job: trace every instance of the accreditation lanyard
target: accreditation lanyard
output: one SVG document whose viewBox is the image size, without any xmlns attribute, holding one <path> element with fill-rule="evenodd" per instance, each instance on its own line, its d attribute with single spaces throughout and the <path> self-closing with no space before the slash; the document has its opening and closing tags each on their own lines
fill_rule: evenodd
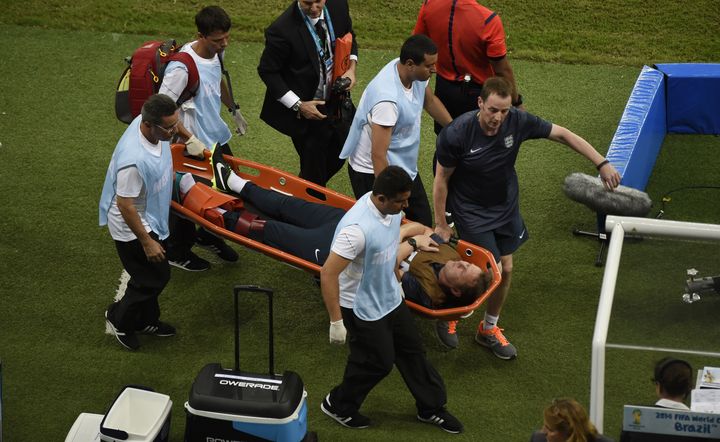
<svg viewBox="0 0 720 442">
<path fill-rule="evenodd" d="M 325 52 L 323 48 L 324 45 L 307 15 L 303 12 L 302 14 L 306 25 L 315 43 L 317 52 L 321 61 L 325 63 L 326 72 L 332 70 L 332 51 L 326 56 Z M 326 5 L 324 8 L 324 18 L 327 25 L 331 43 L 331 47 L 334 46 L 335 38 L 334 30 L 329 13 Z"/>
</svg>

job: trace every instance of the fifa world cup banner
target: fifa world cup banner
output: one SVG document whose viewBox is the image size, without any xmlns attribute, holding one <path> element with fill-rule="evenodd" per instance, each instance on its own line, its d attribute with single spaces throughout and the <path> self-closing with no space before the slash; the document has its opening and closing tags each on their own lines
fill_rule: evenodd
<svg viewBox="0 0 720 442">
<path fill-rule="evenodd" d="M 623 420 L 623 430 L 633 432 L 685 436 L 700 438 L 715 439 L 720 438 L 720 414 L 713 414 L 665 408 L 629 405 L 624 405 Z"/>
</svg>

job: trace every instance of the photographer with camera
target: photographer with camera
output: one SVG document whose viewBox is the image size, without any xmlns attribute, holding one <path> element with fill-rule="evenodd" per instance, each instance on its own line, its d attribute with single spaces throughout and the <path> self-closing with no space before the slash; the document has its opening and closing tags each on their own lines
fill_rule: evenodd
<svg viewBox="0 0 720 442">
<path fill-rule="evenodd" d="M 432 226 L 432 216 L 428 199 L 418 171 L 417 163 L 420 145 L 420 122 L 423 108 L 438 123 L 444 126 L 452 120 L 444 105 L 434 94 L 428 84 L 438 58 L 436 45 L 425 35 L 416 35 L 407 39 L 401 48 L 400 57 L 389 62 L 368 85 L 363 94 L 342 151 L 340 155 L 342 159 L 348 158 L 348 170 L 355 197 L 359 198 L 372 189 L 375 177 L 389 165 L 401 166 L 414 181 L 408 207 L 405 211 L 407 218 L 427 226 Z"/>
<path fill-rule="evenodd" d="M 300 177 L 325 187 L 329 180 L 342 166 L 344 162 L 338 155 L 348 132 L 354 108 L 349 98 L 349 90 L 355 85 L 355 71 L 357 60 L 357 45 L 346 0 L 298 0 L 290 5 L 265 31 L 265 46 L 257 70 L 267 88 L 260 118 L 278 131 L 290 137 L 300 158 Z M 336 41 L 348 33 L 352 34 L 352 45 L 347 69 L 336 82 L 339 89 L 333 91 L 332 75 L 335 62 L 334 50 Z"/>
</svg>

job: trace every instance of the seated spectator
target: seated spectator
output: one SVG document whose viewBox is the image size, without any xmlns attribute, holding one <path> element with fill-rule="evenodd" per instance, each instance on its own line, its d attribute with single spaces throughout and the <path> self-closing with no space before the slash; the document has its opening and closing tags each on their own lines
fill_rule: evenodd
<svg viewBox="0 0 720 442">
<path fill-rule="evenodd" d="M 583 407 L 576 401 L 570 398 L 560 398 L 553 401 L 544 411 L 544 424 L 542 430 L 534 433 L 529 442 L 613 442 L 613 440 L 598 433 L 595 427 L 590 421 L 587 413 Z"/>
<path fill-rule="evenodd" d="M 666 357 L 658 361 L 655 366 L 653 381 L 655 383 L 656 393 L 659 399 L 654 405 L 658 407 L 676 409 L 689 410 L 689 407 L 684 403 L 687 399 L 693 387 L 693 371 L 691 365 L 686 361 L 670 357 Z"/>
<path fill-rule="evenodd" d="M 686 361 L 670 357 L 666 357 L 658 361 L 655 365 L 653 379 L 658 400 L 653 404 L 657 407 L 680 410 L 690 410 L 685 403 L 693 387 L 693 370 L 691 365 Z M 647 433 L 622 430 L 619 442 L 676 442 L 707 441 L 718 440 L 690 436 Z"/>
</svg>

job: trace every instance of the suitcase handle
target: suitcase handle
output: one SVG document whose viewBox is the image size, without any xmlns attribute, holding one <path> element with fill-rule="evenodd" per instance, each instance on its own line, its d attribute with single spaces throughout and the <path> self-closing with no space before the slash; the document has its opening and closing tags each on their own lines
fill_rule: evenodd
<svg viewBox="0 0 720 442">
<path fill-rule="evenodd" d="M 241 292 L 263 293 L 267 294 L 268 300 L 268 331 L 269 353 L 269 374 L 274 376 L 274 353 L 273 330 L 273 290 L 255 285 L 236 285 L 233 290 L 234 298 L 235 324 L 235 370 L 240 371 L 239 362 L 239 306 L 238 297 Z"/>
</svg>

